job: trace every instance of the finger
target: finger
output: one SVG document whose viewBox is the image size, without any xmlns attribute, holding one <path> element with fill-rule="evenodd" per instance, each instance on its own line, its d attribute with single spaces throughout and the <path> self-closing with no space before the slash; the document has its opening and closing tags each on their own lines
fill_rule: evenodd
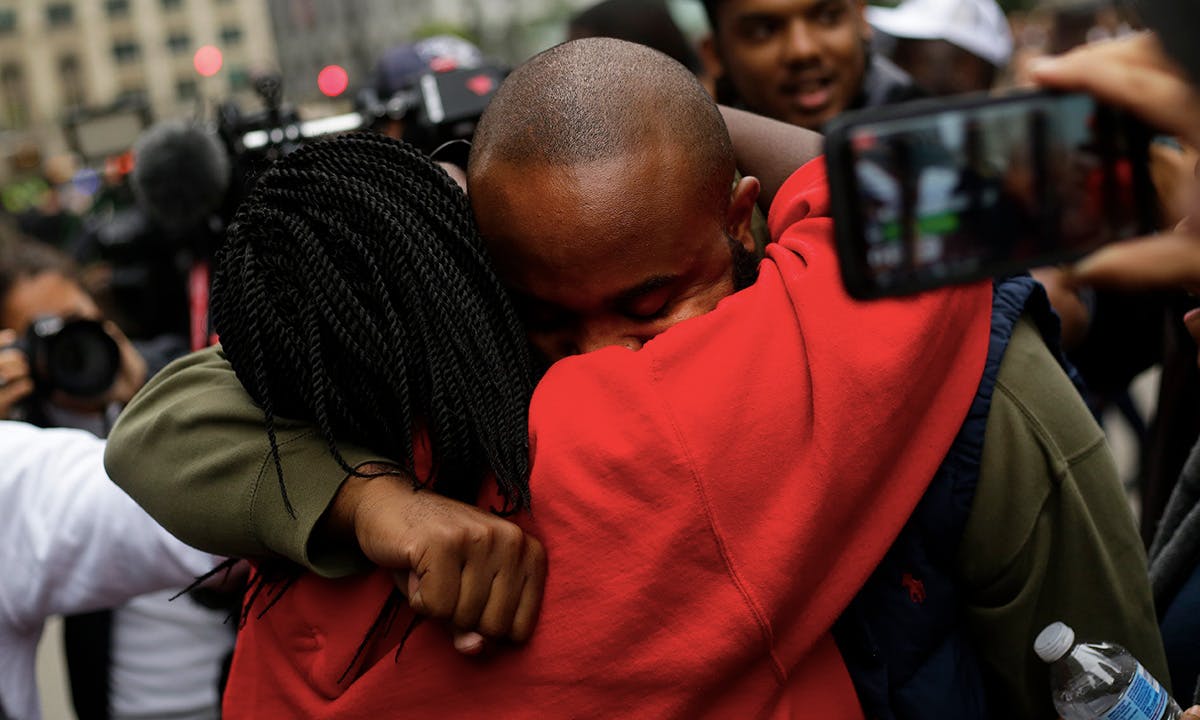
<svg viewBox="0 0 1200 720">
<path fill-rule="evenodd" d="M 522 567 L 527 549 L 526 536 L 520 528 L 506 521 L 498 521 L 491 529 L 487 558 L 475 566 L 474 571 L 467 573 L 471 583 L 485 583 L 484 592 L 478 594 L 479 606 L 472 608 L 471 622 L 458 625 L 464 629 L 476 629 L 486 637 L 500 638 L 508 636 L 523 582 Z"/>
<path fill-rule="evenodd" d="M 485 532 L 468 545 L 467 557 L 463 570 L 458 600 L 451 621 L 454 626 L 462 630 L 475 630 L 479 628 L 480 621 L 489 602 L 489 596 L 494 590 L 494 580 L 498 572 L 497 562 L 493 556 L 491 532 Z M 503 548 L 498 548 L 495 552 L 503 552 Z"/>
<path fill-rule="evenodd" d="M 1190 708 L 1183 713 L 1182 718 L 1185 720 L 1200 720 L 1200 705 L 1198 705 Z"/>
<path fill-rule="evenodd" d="M 539 616 L 547 575 L 547 562 L 544 549 L 539 542 L 530 538 L 525 567 L 525 580 L 514 616 L 510 637 L 514 642 L 526 642 L 531 637 Z"/>
<path fill-rule="evenodd" d="M 1177 233 L 1173 233 L 1108 245 L 1087 256 L 1067 272 L 1071 283 L 1123 289 L 1167 288 L 1179 285 L 1200 283 L 1200 237 Z"/>
<path fill-rule="evenodd" d="M 1191 140 L 1194 134 L 1192 121 L 1200 107 L 1200 101 L 1180 72 L 1166 61 L 1160 46 L 1151 36 L 1140 36 L 1133 39 L 1092 45 L 1056 58 L 1041 58 L 1030 66 L 1031 77 L 1040 84 L 1062 90 L 1086 91 L 1106 102 L 1126 108 L 1163 130 Z"/>
<path fill-rule="evenodd" d="M 451 617 L 457 604 L 463 567 L 463 562 L 461 554 L 449 551 L 443 545 L 426 551 L 425 555 L 415 564 L 413 571 L 417 579 L 415 586 L 409 594 L 410 607 L 418 614 L 444 620 Z"/>
<path fill-rule="evenodd" d="M 123 403 L 128 403 L 147 380 L 148 368 L 145 360 L 116 324 L 110 321 L 106 321 L 103 326 L 105 330 L 114 340 L 118 347 L 120 360 L 119 373 L 106 395 L 108 400 Z"/>
<path fill-rule="evenodd" d="M 5 408 L 5 413 L 12 409 L 14 405 L 28 397 L 34 393 L 34 381 L 26 377 L 13 380 L 8 380 L 0 390 L 0 408 Z"/>
<path fill-rule="evenodd" d="M 524 574 L 514 570 L 498 574 L 493 581 L 486 605 L 478 622 L 478 630 L 487 637 L 496 638 L 506 638 L 510 636 L 521 597 L 525 579 Z"/>
<path fill-rule="evenodd" d="M 464 655 L 477 655 L 481 653 L 485 647 L 486 641 L 482 635 L 476 632 L 455 631 L 453 643 L 456 651 Z"/>
<path fill-rule="evenodd" d="M 457 652 L 466 655 L 476 655 L 481 653 L 486 645 L 484 637 L 477 632 L 471 631 L 453 630 L 453 644 Z M 392 573 L 398 586 L 404 588 L 406 596 L 411 598 L 419 588 L 420 582 L 416 573 L 412 571 Z"/>
<path fill-rule="evenodd" d="M 0 352 L 0 388 L 30 377 L 30 368 L 22 353 L 15 351 L 9 352 Z"/>
<path fill-rule="evenodd" d="M 12 345 L 17 341 L 18 337 L 15 331 L 8 329 L 0 330 L 0 348 L 3 348 Z"/>
</svg>

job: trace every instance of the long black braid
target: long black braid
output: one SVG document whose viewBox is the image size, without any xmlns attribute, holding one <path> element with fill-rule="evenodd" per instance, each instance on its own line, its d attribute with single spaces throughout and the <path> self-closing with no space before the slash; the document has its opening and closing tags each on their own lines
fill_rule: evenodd
<svg viewBox="0 0 1200 720">
<path fill-rule="evenodd" d="M 530 508 L 527 411 L 534 380 L 525 334 L 482 246 L 465 196 L 448 175 L 411 146 L 379 135 L 362 133 L 321 140 L 298 149 L 263 174 L 236 215 L 218 257 L 212 293 L 212 314 L 225 351 L 241 382 L 263 410 L 281 493 L 290 511 L 273 423 L 278 415 L 315 422 L 334 457 L 347 473 L 355 472 L 342 457 L 335 438 L 356 442 L 392 459 L 420 485 L 467 502 L 476 501 L 483 475 L 491 469 L 504 499 L 503 513 Z M 434 469 L 420 475 L 413 437 L 427 437 Z"/>
</svg>

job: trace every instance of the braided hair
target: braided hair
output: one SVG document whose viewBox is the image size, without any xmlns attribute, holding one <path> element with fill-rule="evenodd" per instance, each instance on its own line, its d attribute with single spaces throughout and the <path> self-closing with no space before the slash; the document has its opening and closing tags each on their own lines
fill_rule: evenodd
<svg viewBox="0 0 1200 720">
<path fill-rule="evenodd" d="M 355 133 L 316 141 L 293 152 L 261 175 L 235 217 L 216 262 L 211 312 L 226 354 L 239 379 L 263 411 L 284 504 L 290 510 L 273 420 L 282 415 L 316 423 L 333 456 L 347 473 L 355 473 L 339 452 L 335 438 L 357 442 L 396 461 L 419 485 L 467 502 L 475 502 L 486 470 L 494 471 L 506 513 L 529 508 L 527 415 L 534 379 L 524 332 L 483 248 L 464 193 L 444 171 L 409 145 L 377 134 Z M 421 474 L 413 442 L 428 441 L 433 468 Z"/>
</svg>

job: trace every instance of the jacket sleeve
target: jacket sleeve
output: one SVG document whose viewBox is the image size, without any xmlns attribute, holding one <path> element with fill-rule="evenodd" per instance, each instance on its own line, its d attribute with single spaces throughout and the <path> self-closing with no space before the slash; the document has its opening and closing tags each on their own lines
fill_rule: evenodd
<svg viewBox="0 0 1200 720">
<path fill-rule="evenodd" d="M 245 392 L 232 369 L 217 347 L 181 358 L 152 379 L 126 408 L 110 435 L 104 463 L 111 477 L 171 533 L 195 547 L 222 555 L 253 558 L 284 557 L 331 578 L 367 568 L 366 558 L 347 549 L 310 548 L 309 539 L 346 476 L 345 471 L 336 463 L 323 437 L 314 428 L 299 422 L 276 417 L 275 428 L 288 497 L 295 511 L 294 518 L 285 507 L 265 428 L 263 413 Z M 378 457 L 355 446 L 339 444 L 339 450 L 348 464 L 353 467 Z"/>
<path fill-rule="evenodd" d="M 0 596 L 0 627 L 38 630 L 49 615 L 85 612 L 120 604 L 139 594 L 186 585 L 221 561 L 182 544 L 165 532 L 106 477 L 101 462 L 105 442 L 86 432 L 62 429 L 42 429 L 16 422 L 0 422 L 0 505 L 8 512 L 0 537 L 0 562 L 6 576 Z"/>
<path fill-rule="evenodd" d="M 1120 643 L 1134 654 L 1159 681 L 1169 680 L 1148 582 L 1145 554 L 1109 448 L 1101 430 L 1029 320 L 1019 322 L 1002 364 L 986 429 L 981 476 L 960 550 L 959 571 L 967 591 L 966 623 L 992 687 L 998 717 L 1054 718 L 1047 668 L 1032 651 L 1033 638 L 1045 625 L 1060 619 L 1073 627 L 1080 639 Z"/>
</svg>

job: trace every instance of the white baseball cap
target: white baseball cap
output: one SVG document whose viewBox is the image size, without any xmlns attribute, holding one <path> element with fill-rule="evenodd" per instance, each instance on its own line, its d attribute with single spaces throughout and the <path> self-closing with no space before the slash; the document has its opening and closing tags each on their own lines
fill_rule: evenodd
<svg viewBox="0 0 1200 720">
<path fill-rule="evenodd" d="M 1013 46 L 1012 34 L 1004 13 L 995 0 L 905 0 L 893 8 L 871 6 L 866 10 L 869 23 L 880 31 L 898 38 L 932 40 L 944 40 L 1001 68 L 1007 65 L 1012 56 Z"/>
</svg>

